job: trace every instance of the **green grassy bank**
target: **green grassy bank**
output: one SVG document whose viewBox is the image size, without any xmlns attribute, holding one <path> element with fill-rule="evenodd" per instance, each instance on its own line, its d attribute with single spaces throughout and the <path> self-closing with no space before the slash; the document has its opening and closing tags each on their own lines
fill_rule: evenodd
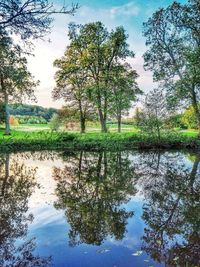
<svg viewBox="0 0 200 267">
<path fill-rule="evenodd" d="M 45 149 L 54 150 L 68 149 L 71 150 L 99 150 L 106 149 L 110 150 L 127 149 L 133 149 L 137 148 L 141 149 L 160 148 L 196 148 L 200 147 L 200 141 L 197 137 L 196 132 L 192 133 L 185 132 L 179 133 L 167 134 L 163 133 L 161 140 L 159 142 L 155 137 L 145 135 L 138 132 L 120 133 L 87 133 L 85 134 L 61 132 L 59 133 L 53 133 L 46 131 L 35 132 L 13 131 L 11 136 L 4 136 L 4 132 L 0 132 L 0 151 L 13 151 L 36 150 L 47 150 Z"/>
</svg>

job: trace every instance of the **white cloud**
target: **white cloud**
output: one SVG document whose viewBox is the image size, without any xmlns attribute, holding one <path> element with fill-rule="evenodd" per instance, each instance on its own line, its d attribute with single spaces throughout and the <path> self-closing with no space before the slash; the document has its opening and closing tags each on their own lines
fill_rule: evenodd
<svg viewBox="0 0 200 267">
<path fill-rule="evenodd" d="M 137 16 L 139 14 L 140 10 L 140 9 L 134 2 L 130 2 L 124 5 L 114 7 L 110 9 L 110 11 L 111 15 L 115 17 L 116 16 Z"/>
</svg>

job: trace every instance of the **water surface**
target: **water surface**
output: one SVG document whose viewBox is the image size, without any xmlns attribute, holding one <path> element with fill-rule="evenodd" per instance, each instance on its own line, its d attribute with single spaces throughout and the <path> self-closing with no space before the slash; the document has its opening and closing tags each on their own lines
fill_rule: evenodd
<svg viewBox="0 0 200 267">
<path fill-rule="evenodd" d="M 0 154 L 0 266 L 5 267 L 47 266 L 66 267 L 103 267 L 184 266 L 200 266 L 200 153 L 194 152 L 163 152 L 159 151 L 143 152 L 132 151 L 118 152 L 79 152 L 75 153 L 63 152 L 46 152 L 6 154 Z"/>
</svg>

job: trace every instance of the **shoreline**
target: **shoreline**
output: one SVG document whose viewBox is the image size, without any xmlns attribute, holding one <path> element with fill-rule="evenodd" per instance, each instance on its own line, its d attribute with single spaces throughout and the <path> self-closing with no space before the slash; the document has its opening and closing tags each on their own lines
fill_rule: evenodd
<svg viewBox="0 0 200 267">
<path fill-rule="evenodd" d="M 30 133 L 26 132 L 15 132 L 10 136 L 0 136 L 0 151 L 3 152 L 30 151 L 53 150 L 72 150 L 76 151 L 81 150 L 96 151 L 103 150 L 107 150 L 114 151 L 112 150 L 151 149 L 196 149 L 200 148 L 200 140 L 196 137 L 186 136 L 182 134 L 163 135 L 159 141 L 154 137 L 145 135 L 138 133 L 87 133 L 83 134 L 66 132 L 62 133 L 40 132 L 34 132 Z"/>
</svg>

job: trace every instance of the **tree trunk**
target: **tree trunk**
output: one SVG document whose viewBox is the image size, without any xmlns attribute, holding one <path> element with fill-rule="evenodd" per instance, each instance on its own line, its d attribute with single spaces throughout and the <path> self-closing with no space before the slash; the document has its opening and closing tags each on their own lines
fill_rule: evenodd
<svg viewBox="0 0 200 267">
<path fill-rule="evenodd" d="M 106 119 L 104 119 L 103 113 L 101 109 L 102 108 L 98 108 L 99 116 L 101 127 L 101 132 L 107 132 Z"/>
<path fill-rule="evenodd" d="M 118 115 L 118 133 L 122 132 L 121 131 L 121 111 Z"/>
<path fill-rule="evenodd" d="M 10 118 L 8 106 L 8 95 L 6 91 L 6 89 L 4 85 L 4 82 L 3 77 L 1 74 L 0 80 L 1 90 L 4 94 L 5 108 L 5 126 L 6 124 L 5 131 L 5 135 L 9 135 L 11 134 L 10 129 L 10 124 L 9 120 Z"/>
<path fill-rule="evenodd" d="M 81 133 L 85 133 L 86 126 L 85 125 L 85 119 L 82 115 L 80 119 Z"/>
<path fill-rule="evenodd" d="M 5 117 L 6 115 L 5 122 L 5 135 L 9 135 L 11 134 L 10 127 L 10 117 L 8 103 L 8 96 L 6 92 L 5 94 Z"/>
<path fill-rule="evenodd" d="M 97 98 L 97 104 L 99 116 L 99 118 L 101 126 L 101 132 L 107 132 L 106 119 L 107 121 L 106 114 L 107 113 L 104 112 L 105 114 L 103 114 L 102 108 L 102 104 L 100 90 L 98 87 Z M 105 107 L 104 105 L 104 111 L 105 111 Z"/>
</svg>

